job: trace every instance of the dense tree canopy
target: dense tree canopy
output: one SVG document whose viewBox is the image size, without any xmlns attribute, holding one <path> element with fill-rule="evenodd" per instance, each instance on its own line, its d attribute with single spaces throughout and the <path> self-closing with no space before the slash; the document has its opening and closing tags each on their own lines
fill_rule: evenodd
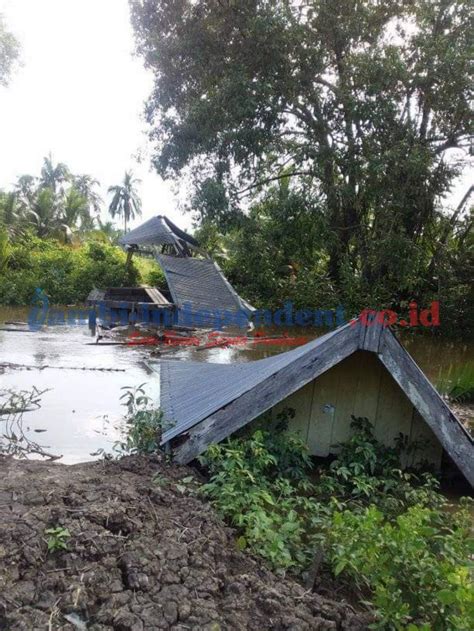
<svg viewBox="0 0 474 631">
<path fill-rule="evenodd" d="M 201 215 L 221 219 L 264 191 L 277 180 L 285 177 L 296 191 L 303 186 L 313 212 L 323 215 L 328 229 L 324 245 L 330 278 L 339 286 L 348 270 L 367 286 L 388 281 L 390 292 L 408 295 L 413 289 L 409 267 L 432 274 L 427 283 L 434 289 L 438 280 L 431 262 L 441 220 L 441 201 L 461 169 L 472 137 L 470 43 L 472 27 L 468 0 L 273 0 L 174 0 L 164 3 L 157 0 L 132 0 L 132 16 L 139 52 L 155 75 L 155 86 L 146 110 L 155 147 L 154 166 L 163 176 L 194 173 Z M 453 222 L 465 221 L 460 211 Z"/>
<path fill-rule="evenodd" d="M 19 43 L 13 34 L 9 32 L 4 22 L 3 18 L 0 13 L 0 86 L 4 86 L 8 85 L 12 71 L 19 57 L 20 49 Z"/>
</svg>

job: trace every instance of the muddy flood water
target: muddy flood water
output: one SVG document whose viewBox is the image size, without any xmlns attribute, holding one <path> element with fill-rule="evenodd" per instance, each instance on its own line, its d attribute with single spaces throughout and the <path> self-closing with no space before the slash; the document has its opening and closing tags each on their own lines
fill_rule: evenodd
<svg viewBox="0 0 474 631">
<path fill-rule="evenodd" d="M 95 337 L 84 322 L 74 326 L 55 326 L 36 331 L 0 330 L 0 392 L 11 389 L 28 390 L 34 387 L 46 391 L 41 398 L 41 408 L 24 414 L 24 432 L 46 448 L 49 453 L 62 456 L 60 461 L 68 464 L 91 460 L 100 456 L 102 450 L 110 453 L 121 435 L 123 409 L 120 400 L 124 387 L 133 387 L 145 383 L 146 393 L 158 403 L 159 381 L 156 373 L 150 373 L 145 362 L 160 359 L 152 356 L 153 347 L 119 345 L 95 344 Z M 434 383 L 450 369 L 460 368 L 474 360 L 474 349 L 469 345 L 420 335 L 404 337 L 402 341 L 418 363 Z M 167 350 L 166 358 L 222 363 L 251 361 L 289 350 L 292 345 L 271 342 L 266 344 L 211 348 L 206 350 L 187 347 Z M 17 327 L 11 322 L 26 322 L 27 309 L 0 308 L 0 329 L 13 329 Z M 321 335 L 323 331 L 300 328 L 296 330 L 265 331 L 265 335 L 287 333 L 298 337 L 298 344 Z"/>
</svg>

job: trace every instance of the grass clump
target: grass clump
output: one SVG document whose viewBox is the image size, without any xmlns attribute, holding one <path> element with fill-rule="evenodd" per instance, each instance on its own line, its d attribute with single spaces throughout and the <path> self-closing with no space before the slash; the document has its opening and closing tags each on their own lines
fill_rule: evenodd
<svg viewBox="0 0 474 631">
<path fill-rule="evenodd" d="M 441 374 L 437 382 L 437 388 L 440 393 L 446 396 L 451 400 L 457 403 L 465 404 L 474 402 L 474 362 L 468 362 L 462 366 L 452 367 L 446 372 Z"/>
</svg>

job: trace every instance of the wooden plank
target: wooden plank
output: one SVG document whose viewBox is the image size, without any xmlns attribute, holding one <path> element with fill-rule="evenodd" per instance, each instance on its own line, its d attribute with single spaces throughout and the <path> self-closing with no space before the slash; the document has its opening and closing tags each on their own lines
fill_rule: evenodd
<svg viewBox="0 0 474 631">
<path fill-rule="evenodd" d="M 377 320 L 379 313 L 375 312 L 361 316 L 358 323 L 353 326 L 359 329 L 359 349 L 370 351 L 377 353 L 379 349 L 379 346 L 382 334 L 385 327 L 382 321 Z"/>
<path fill-rule="evenodd" d="M 130 301 L 118 300 L 107 300 L 109 299 L 97 301 L 107 308 L 124 309 L 131 310 L 142 309 L 144 308 L 150 311 L 157 311 L 171 309 L 175 306 L 171 304 L 158 304 L 147 302 Z"/>
<path fill-rule="evenodd" d="M 348 358 L 333 370 L 334 376 L 338 384 L 337 399 L 330 448 L 331 453 L 336 453 L 340 450 L 336 446 L 346 441 L 350 438 L 352 431 L 350 426 L 352 421 L 351 417 L 354 411 L 357 390 L 360 361 L 357 353 Z"/>
<path fill-rule="evenodd" d="M 186 434 L 178 438 L 185 441 L 173 448 L 177 463 L 187 463 L 204 451 L 210 444 L 219 442 L 264 412 L 268 410 L 294 392 L 353 353 L 358 347 L 358 330 L 347 325 L 334 333 L 326 342 L 296 360 L 288 366 L 272 375 L 250 390 L 193 427 Z"/>
<path fill-rule="evenodd" d="M 418 412 L 414 410 L 411 429 L 410 442 L 421 440 L 423 444 L 422 449 L 415 453 L 413 457 L 409 457 L 407 463 L 410 467 L 425 461 L 432 463 L 438 470 L 441 465 L 443 449 L 441 444 L 431 429 Z"/>
<path fill-rule="evenodd" d="M 324 373 L 314 381 L 314 391 L 309 431 L 308 434 L 308 444 L 311 454 L 323 457 L 329 455 L 332 438 L 335 413 L 336 408 L 338 387 L 337 372 L 338 367 L 336 366 Z"/>
<path fill-rule="evenodd" d="M 374 434 L 377 439 L 388 446 L 395 446 L 395 441 L 400 433 L 410 437 L 411 431 L 413 412 L 413 406 L 400 387 L 385 368 L 381 365 L 381 370 L 380 387 L 376 417 Z"/>
<path fill-rule="evenodd" d="M 355 354 L 359 361 L 357 390 L 356 394 L 353 413 L 357 417 L 365 417 L 371 422 L 374 427 L 376 422 L 379 392 L 382 369 L 382 365 L 377 356 L 373 353 L 362 351 Z"/>
<path fill-rule="evenodd" d="M 171 306 L 171 304 L 165 297 L 157 288 L 151 287 L 143 287 L 143 289 L 152 301 L 152 303 L 156 305 Z"/>
<path fill-rule="evenodd" d="M 297 433 L 307 443 L 309 429 L 314 386 L 314 380 L 307 384 L 276 405 L 272 411 L 272 418 L 276 419 L 278 414 L 288 409 L 294 410 L 295 416 L 290 419 L 288 427 L 290 431 Z"/>
<path fill-rule="evenodd" d="M 413 405 L 430 427 L 442 445 L 471 485 L 474 486 L 474 445 L 473 440 L 411 357 L 389 330 L 385 329 L 382 338 L 379 355 L 382 362 L 409 398 Z"/>
</svg>

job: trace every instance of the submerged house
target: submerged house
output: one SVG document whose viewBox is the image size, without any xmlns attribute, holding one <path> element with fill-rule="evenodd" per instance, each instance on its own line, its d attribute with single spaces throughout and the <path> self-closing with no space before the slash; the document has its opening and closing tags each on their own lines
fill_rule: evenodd
<svg viewBox="0 0 474 631">
<path fill-rule="evenodd" d="M 474 445 L 471 437 L 408 353 L 389 329 L 376 324 L 366 326 L 359 322 L 348 324 L 291 351 L 253 362 L 224 365 L 167 360 L 153 366 L 160 374 L 160 406 L 163 412 L 166 430 L 162 437 L 162 444 L 172 451 L 177 462 L 187 463 L 199 455 L 212 443 L 219 442 L 269 410 L 275 415 L 285 407 L 295 411 L 288 429 L 299 432 L 307 443 L 311 454 L 324 457 L 337 451 L 337 444 L 347 439 L 350 434 L 351 415 L 368 418 L 373 425 L 376 437 L 385 444 L 392 445 L 400 433 L 407 436 L 411 444 L 421 441 L 423 446 L 418 456 L 419 460 L 426 460 L 439 468 L 445 453 L 451 458 L 470 484 L 474 486 Z"/>
<path fill-rule="evenodd" d="M 167 289 L 160 289 L 147 287 L 125 288 L 114 288 L 103 290 L 94 290 L 87 299 L 90 304 L 100 304 L 117 312 L 136 312 L 138 321 L 142 315 L 151 315 L 151 322 L 193 326 L 215 326 L 229 324 L 246 326 L 255 309 L 240 297 L 226 278 L 217 264 L 204 252 L 200 249 L 197 241 L 179 228 L 165 216 L 159 215 L 147 221 L 122 237 L 118 242 L 126 249 L 130 260 L 134 253 L 146 254 L 154 257 L 163 271 L 167 285 Z"/>
</svg>

